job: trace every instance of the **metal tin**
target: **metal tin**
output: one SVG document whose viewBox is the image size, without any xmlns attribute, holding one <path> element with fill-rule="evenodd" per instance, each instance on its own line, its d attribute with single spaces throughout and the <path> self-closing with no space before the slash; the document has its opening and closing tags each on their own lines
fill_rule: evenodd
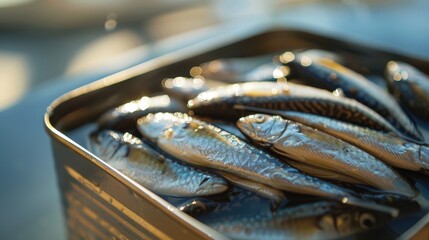
<svg viewBox="0 0 429 240">
<path fill-rule="evenodd" d="M 56 99 L 48 108 L 45 118 L 46 129 L 50 136 L 55 160 L 56 169 L 70 239 L 78 238 L 97 239 L 115 238 L 124 239 L 221 239 L 226 237 L 186 214 L 108 165 L 70 137 L 70 132 L 96 120 L 106 110 L 140 97 L 161 91 L 160 82 L 163 78 L 187 75 L 190 68 L 203 62 L 219 58 L 240 57 L 305 48 L 333 49 L 353 53 L 376 60 L 371 65 L 371 70 L 384 69 L 385 63 L 393 59 L 410 63 L 429 72 L 429 62 L 337 39 L 301 31 L 286 29 L 258 29 L 258 32 L 236 32 L 192 46 L 131 68 L 72 91 Z M 429 214 L 402 236 L 408 238 L 416 234 L 429 220 Z"/>
</svg>

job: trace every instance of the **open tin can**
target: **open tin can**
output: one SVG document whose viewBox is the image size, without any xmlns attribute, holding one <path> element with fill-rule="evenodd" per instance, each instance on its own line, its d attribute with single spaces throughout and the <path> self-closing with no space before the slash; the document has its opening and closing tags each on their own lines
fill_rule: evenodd
<svg viewBox="0 0 429 240">
<path fill-rule="evenodd" d="M 123 71 L 72 91 L 56 99 L 48 108 L 45 118 L 45 125 L 51 139 L 57 175 L 70 239 L 105 239 L 109 238 L 128 239 L 225 239 L 223 235 L 184 213 L 160 197 L 145 188 L 115 169 L 87 150 L 82 129 L 95 124 L 96 119 L 107 110 L 143 96 L 162 92 L 160 80 L 170 77 L 189 75 L 189 69 L 204 62 L 221 58 L 253 56 L 298 49 L 314 48 L 353 53 L 372 60 L 367 71 L 380 71 L 388 61 L 394 60 L 407 62 L 429 73 L 429 62 L 415 58 L 393 53 L 362 45 L 298 30 L 272 28 L 245 33 L 233 33 L 177 51 Z M 415 238 L 428 237 L 427 223 L 429 218 L 428 209 L 396 223 L 395 220 L 387 226 L 359 235 L 361 237 L 369 236 L 387 238 L 395 238 L 399 236 L 406 238 Z M 429 186 L 428 180 L 421 180 Z"/>
</svg>

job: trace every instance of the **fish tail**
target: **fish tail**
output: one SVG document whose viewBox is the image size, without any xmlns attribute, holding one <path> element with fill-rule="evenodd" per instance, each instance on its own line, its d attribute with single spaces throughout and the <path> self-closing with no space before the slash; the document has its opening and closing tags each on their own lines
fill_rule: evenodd
<svg viewBox="0 0 429 240">
<path fill-rule="evenodd" d="M 388 214 L 392 217 L 394 218 L 398 216 L 399 214 L 399 210 L 395 208 L 388 206 L 382 205 L 374 202 L 370 202 L 351 196 L 346 196 L 348 197 L 343 197 L 341 200 L 342 203 L 347 205 L 359 207 L 384 213 Z"/>
</svg>

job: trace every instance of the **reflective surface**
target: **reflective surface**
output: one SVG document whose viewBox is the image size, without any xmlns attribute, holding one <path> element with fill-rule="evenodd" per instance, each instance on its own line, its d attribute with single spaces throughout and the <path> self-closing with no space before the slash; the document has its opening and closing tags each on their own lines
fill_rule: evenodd
<svg viewBox="0 0 429 240">
<path fill-rule="evenodd" d="M 64 70 L 69 62 L 65 60 L 78 55 L 78 49 L 86 51 L 84 45 L 97 37 L 96 31 L 86 29 L 55 33 L 50 36 L 31 32 L 20 33 L 0 31 L 0 62 L 6 62 L 10 65 L 0 64 L 0 90 L 17 91 L 16 104 L 0 113 L 0 172 L 0 203 L 2 215 L 0 219 L 0 239 L 65 239 L 65 234 L 49 139 L 43 128 L 43 115 L 47 107 L 55 98 L 72 89 L 138 63 L 227 31 L 237 31 L 245 27 L 257 27 L 262 21 L 299 27 L 364 42 L 382 47 L 429 58 L 429 30 L 425 24 L 429 21 L 429 2 L 423 0 L 415 1 L 381 1 L 367 6 L 362 2 L 342 1 L 341 5 L 333 1 L 323 4 L 317 2 L 298 4 L 294 1 L 273 1 L 272 9 L 259 6 L 261 12 L 255 12 L 252 6 L 240 13 L 228 10 L 228 4 L 240 4 L 241 1 L 219 1 L 163 14 L 158 15 L 135 26 L 145 37 L 143 42 L 132 33 L 123 34 L 131 37 L 129 49 L 119 48 L 116 55 L 102 55 L 101 59 L 108 59 L 93 65 L 89 63 L 82 65 L 68 68 L 71 74 L 67 75 Z M 10 75 L 1 75 L 7 70 L 21 74 L 21 78 L 32 79 L 39 79 L 36 85 L 33 80 L 21 80 L 15 76 L 13 82 L 6 82 Z M 109 32 L 121 35 L 120 21 L 115 29 Z M 87 51 L 87 59 L 94 57 L 95 52 Z M 53 68 L 49 75 L 39 72 Z M 100 36 L 105 34 L 104 23 L 101 30 Z M 20 53 L 27 56 L 32 53 L 32 57 L 21 58 Z M 52 79 L 49 84 L 40 82 L 47 79 Z M 17 84 L 12 87 L 3 87 L 5 84 Z M 210 26 L 219 26 L 220 28 L 207 29 Z M 181 24 L 182 28 L 177 28 L 176 24 Z M 158 26 L 163 23 L 164 29 Z M 25 43 L 24 39 L 32 40 Z M 80 57 L 76 64 L 82 61 Z M 28 46 L 35 46 L 37 50 Z"/>
</svg>

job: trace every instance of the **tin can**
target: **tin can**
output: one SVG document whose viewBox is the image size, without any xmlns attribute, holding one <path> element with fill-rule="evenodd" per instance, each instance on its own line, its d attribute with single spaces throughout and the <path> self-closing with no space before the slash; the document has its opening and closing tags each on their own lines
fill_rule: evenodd
<svg viewBox="0 0 429 240">
<path fill-rule="evenodd" d="M 223 235 L 177 209 L 172 205 L 107 164 L 85 148 L 84 140 L 78 141 L 73 136 L 73 132 L 94 122 L 105 111 L 142 96 L 161 92 L 160 81 L 165 78 L 189 74 L 189 69 L 201 63 L 220 58 L 252 56 L 298 49 L 315 48 L 348 52 L 375 59 L 371 64 L 371 70 L 377 71 L 384 68 L 386 62 L 393 59 L 409 63 L 421 69 L 429 70 L 429 62 L 422 60 L 334 38 L 297 30 L 283 29 L 258 29 L 257 31 L 233 33 L 225 37 L 195 45 L 141 64 L 72 91 L 56 99 L 48 108 L 45 118 L 45 125 L 51 140 L 59 186 L 70 239 L 105 239 L 109 238 L 126 239 L 225 239 Z M 405 238 L 425 234 L 422 230 L 429 220 L 428 216 L 415 216 L 414 223 L 400 234 Z M 377 235 L 381 232 L 373 232 Z"/>
</svg>

